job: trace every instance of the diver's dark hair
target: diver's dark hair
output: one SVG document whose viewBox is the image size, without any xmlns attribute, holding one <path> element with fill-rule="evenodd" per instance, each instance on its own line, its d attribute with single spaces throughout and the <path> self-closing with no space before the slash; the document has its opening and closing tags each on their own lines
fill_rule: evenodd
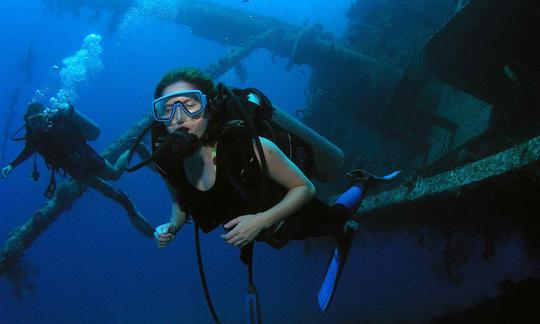
<svg viewBox="0 0 540 324">
<path fill-rule="evenodd" d="M 196 68 L 184 67 L 186 68 L 180 68 L 174 69 L 166 73 L 156 87 L 154 94 L 154 99 L 161 97 L 164 89 L 172 84 L 180 81 L 184 81 L 189 83 L 193 85 L 198 89 L 202 91 L 207 97 L 210 100 L 216 96 L 216 89 L 213 81 L 211 76 Z"/>
<path fill-rule="evenodd" d="M 38 114 L 44 111 L 45 110 L 45 106 L 42 104 L 38 102 L 31 102 L 28 106 L 25 114 L 22 118 L 26 121 L 30 116 Z"/>
<path fill-rule="evenodd" d="M 202 144 L 211 144 L 215 142 L 219 133 L 220 125 L 215 119 L 216 113 L 216 109 L 214 106 L 214 99 L 217 95 L 217 91 L 211 76 L 197 68 L 187 67 L 170 70 L 164 75 L 156 87 L 154 94 L 154 99 L 161 97 L 165 88 L 177 82 L 183 81 L 191 84 L 204 93 L 208 100 L 208 105 L 205 112 L 206 117 L 208 117 L 208 125 L 205 133 L 200 140 Z"/>
</svg>

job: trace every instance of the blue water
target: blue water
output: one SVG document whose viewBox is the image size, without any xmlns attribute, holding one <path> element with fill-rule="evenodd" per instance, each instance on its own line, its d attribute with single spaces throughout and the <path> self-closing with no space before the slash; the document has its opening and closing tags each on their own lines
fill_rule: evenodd
<svg viewBox="0 0 540 324">
<path fill-rule="evenodd" d="M 9 292 L 14 287 L 4 279 L 0 279 L 0 323 L 210 323 L 211 319 L 204 299 L 196 264 L 192 226 L 187 225 L 168 248 L 160 249 L 133 230 L 121 208 L 91 189 L 41 235 L 23 257 L 31 272 L 30 279 L 36 285 L 19 300 Z M 504 279 L 518 279 L 526 275 L 527 265 L 518 238 L 511 237 L 500 244 L 497 255 L 488 263 L 483 262 L 479 253 L 473 252 L 460 270 L 465 274 L 459 283 L 446 280 L 438 260 L 444 239 L 434 238 L 429 248 L 419 248 L 415 237 L 405 230 L 380 233 L 365 230 L 356 240 L 338 292 L 330 309 L 323 313 L 319 311 L 316 296 L 332 246 L 332 240 L 310 241 L 308 247 L 295 242 L 278 252 L 260 243 L 255 254 L 255 279 L 261 299 L 265 323 L 304 323 L 409 322 L 425 321 L 446 311 L 470 305 L 498 293 L 497 283 Z M 79 49 L 85 36 L 91 33 L 103 35 L 103 70 L 78 87 L 77 107 L 101 126 L 102 134 L 92 145 L 100 152 L 144 115 L 150 112 L 154 86 L 168 69 L 181 66 L 205 67 L 227 54 L 228 46 L 193 36 L 187 28 L 146 17 L 136 17 L 111 35 L 107 34 L 107 13 L 95 22 L 89 10 L 82 10 L 78 16 L 63 11 L 56 13 L 47 9 L 33 46 L 35 57 L 30 80 L 22 82 L 15 127 L 19 124 L 26 104 L 36 89 L 59 86 L 50 68 Z M 244 321 L 245 270 L 238 260 L 238 251 L 222 242 L 217 231 L 203 237 L 203 252 L 208 280 L 215 306 L 224 323 L 239 323 Z M 280 107 L 292 113 L 306 104 L 303 90 L 307 87 L 311 71 L 308 66 L 295 66 L 289 71 L 285 70 L 288 60 L 278 57 L 274 63 L 268 50 L 259 50 L 243 62 L 249 74 L 243 84 L 232 71 L 219 78 L 229 85 L 259 87 Z M 0 20 L 3 29 L 0 35 L 1 106 L 6 106 L 20 76 L 19 62 L 25 55 L 43 10 L 41 2 L 33 1 L 0 1 Z M 218 2 L 300 25 L 307 19 L 321 24 L 339 39 L 346 27 L 345 12 L 351 1 L 300 1 L 254 0 L 247 2 L 229 0 Z M 40 162 L 41 178 L 37 183 L 27 179 L 33 164 L 29 160 L 13 172 L 7 180 L 0 180 L 0 242 L 4 242 L 11 230 L 25 222 L 44 203 L 43 192 L 49 178 L 45 168 Z M 155 225 L 169 221 L 170 197 L 160 178 L 145 169 L 134 174 L 127 174 L 114 185 L 127 191 L 144 215 Z M 9 142 L 6 153 L 9 161 L 22 149 L 21 143 Z M 480 250 L 473 239 L 468 239 L 473 251 Z"/>
</svg>

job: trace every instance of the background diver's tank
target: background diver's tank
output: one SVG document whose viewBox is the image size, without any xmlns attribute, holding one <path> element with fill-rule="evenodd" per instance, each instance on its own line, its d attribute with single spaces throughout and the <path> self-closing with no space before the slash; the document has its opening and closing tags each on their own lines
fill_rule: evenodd
<svg viewBox="0 0 540 324">
<path fill-rule="evenodd" d="M 69 111 L 68 112 L 69 117 L 74 124 L 78 127 L 84 137 L 89 141 L 95 140 L 99 137 L 100 133 L 100 129 L 98 125 L 93 121 L 73 106 L 70 104 L 63 104 L 58 108 Z"/>
</svg>

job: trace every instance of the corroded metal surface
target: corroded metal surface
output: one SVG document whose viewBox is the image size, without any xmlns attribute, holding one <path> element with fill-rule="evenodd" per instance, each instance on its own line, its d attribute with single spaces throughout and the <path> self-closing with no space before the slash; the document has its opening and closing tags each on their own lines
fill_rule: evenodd
<svg viewBox="0 0 540 324">
<path fill-rule="evenodd" d="M 359 213 L 371 213 L 383 208 L 388 213 L 399 210 L 400 215 L 407 212 L 402 209 L 404 204 L 422 200 L 426 200 L 444 197 L 445 194 L 458 194 L 462 190 L 475 186 L 481 190 L 482 185 L 490 186 L 494 185 L 493 180 L 499 177 L 506 177 L 511 181 L 511 173 L 527 167 L 535 168 L 535 163 L 540 160 L 540 137 L 536 137 L 526 142 L 481 160 L 464 166 L 429 178 L 406 182 L 395 189 L 379 193 L 366 198 Z M 519 186 L 519 178 L 516 178 L 515 187 Z M 448 208 L 444 204 L 441 208 Z"/>
</svg>

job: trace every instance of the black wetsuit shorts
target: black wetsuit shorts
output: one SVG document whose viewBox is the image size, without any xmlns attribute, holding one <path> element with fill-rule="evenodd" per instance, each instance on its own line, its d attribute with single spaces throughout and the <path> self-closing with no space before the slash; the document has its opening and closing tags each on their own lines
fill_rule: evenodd
<svg viewBox="0 0 540 324">
<path fill-rule="evenodd" d="M 69 175 L 78 180 L 84 180 L 93 175 L 98 176 L 102 173 L 105 168 L 106 163 L 104 158 L 99 154 L 89 145 L 85 144 L 86 145 L 76 152 L 69 153 L 62 167 Z"/>
</svg>

